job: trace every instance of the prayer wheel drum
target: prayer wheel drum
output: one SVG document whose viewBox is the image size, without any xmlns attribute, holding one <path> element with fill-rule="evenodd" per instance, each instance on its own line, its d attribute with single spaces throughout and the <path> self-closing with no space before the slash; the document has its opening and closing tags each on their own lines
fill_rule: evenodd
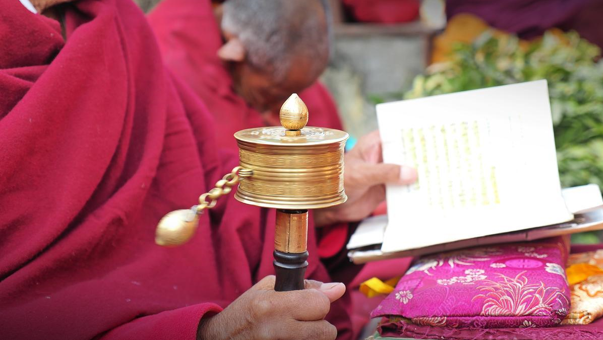
<svg viewBox="0 0 603 340">
<path fill-rule="evenodd" d="M 344 147 L 348 134 L 338 130 L 309 127 L 294 130 L 286 128 L 292 125 L 281 119 L 282 127 L 269 127 L 243 130 L 235 133 L 239 149 L 240 164 L 243 168 L 253 170 L 253 175 L 241 182 L 235 196 L 237 200 L 247 204 L 270 208 L 296 210 L 318 209 L 337 205 L 346 201 L 343 185 L 343 165 Z M 297 95 L 293 95 L 284 105 L 282 111 L 288 107 L 303 117 L 304 110 L 307 122 L 307 108 Z"/>
</svg>

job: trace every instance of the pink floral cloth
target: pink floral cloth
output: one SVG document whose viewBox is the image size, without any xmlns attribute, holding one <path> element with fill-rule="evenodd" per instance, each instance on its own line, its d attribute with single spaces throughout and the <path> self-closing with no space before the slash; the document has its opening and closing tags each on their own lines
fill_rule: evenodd
<svg viewBox="0 0 603 340">
<path fill-rule="evenodd" d="M 371 317 L 389 317 L 380 325 L 380 332 L 390 333 L 404 324 L 423 326 L 454 328 L 479 328 L 545 327 L 559 325 L 569 311 L 570 293 L 565 273 L 565 266 L 568 250 L 568 243 L 562 237 L 535 242 L 508 244 L 455 251 L 421 258 L 411 267 L 398 283 L 395 290 L 372 312 Z"/>
</svg>

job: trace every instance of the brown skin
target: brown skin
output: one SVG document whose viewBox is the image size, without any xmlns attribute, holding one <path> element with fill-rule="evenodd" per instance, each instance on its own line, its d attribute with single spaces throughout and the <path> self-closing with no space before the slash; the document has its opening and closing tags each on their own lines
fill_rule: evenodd
<svg viewBox="0 0 603 340">
<path fill-rule="evenodd" d="M 30 0 L 31 4 L 35 7 L 38 13 L 41 13 L 48 16 L 47 13 L 43 13 L 46 9 L 48 9 L 51 7 L 59 4 L 74 1 L 72 0 Z M 54 18 L 51 13 L 50 17 Z"/>
<path fill-rule="evenodd" d="M 335 327 L 324 320 L 330 309 L 330 304 L 340 298 L 345 292 L 345 286 L 340 283 L 332 283 L 324 284 L 318 281 L 306 280 L 304 290 L 285 292 L 274 292 L 274 276 L 268 276 L 259 282 L 232 303 L 220 313 L 210 318 L 202 320 L 198 329 L 197 339 L 230 340 L 276 339 L 291 340 L 301 339 L 329 340 L 337 338 L 337 331 Z"/>
<path fill-rule="evenodd" d="M 346 153 L 344 160 L 345 166 L 344 176 L 345 190 L 349 200 L 345 204 L 315 211 L 315 222 L 317 226 L 332 225 L 336 223 L 358 221 L 370 215 L 385 198 L 385 184 L 409 185 L 417 181 L 417 174 L 415 169 L 409 167 L 383 163 L 380 135 L 378 131 L 374 131 L 359 139 L 357 144 L 350 152 Z"/>
<path fill-rule="evenodd" d="M 262 113 L 269 111 L 274 114 L 278 113 L 283 102 L 293 93 L 301 92 L 315 82 L 326 67 L 328 60 L 310 60 L 300 57 L 291 60 L 290 64 L 294 65 L 282 80 L 278 80 L 269 72 L 259 70 L 248 62 L 244 45 L 236 36 L 226 31 L 222 31 L 226 43 L 218 50 L 218 55 L 227 66 L 233 80 L 235 91 L 252 107 Z M 307 72 L 311 65 L 320 72 Z"/>
</svg>

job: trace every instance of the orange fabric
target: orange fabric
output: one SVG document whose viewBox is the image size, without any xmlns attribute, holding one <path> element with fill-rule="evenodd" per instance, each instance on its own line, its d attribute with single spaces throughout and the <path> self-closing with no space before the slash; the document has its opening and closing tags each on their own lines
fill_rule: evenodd
<svg viewBox="0 0 603 340">
<path fill-rule="evenodd" d="M 482 34 L 487 30 L 491 30 L 494 36 L 501 38 L 510 36 L 511 34 L 490 27 L 485 21 L 474 15 L 470 14 L 459 14 L 450 19 L 444 32 L 438 36 L 434 38 L 431 59 L 431 64 L 446 62 L 450 61 L 452 53 L 456 45 L 460 43 L 465 44 L 471 44 Z M 564 35 L 562 30 L 555 28 L 551 28 L 548 32 L 552 33 L 563 42 L 567 43 L 568 41 Z M 521 48 L 528 48 L 533 41 L 538 41 L 539 39 L 534 40 L 520 40 L 520 44 Z"/>
<path fill-rule="evenodd" d="M 580 263 L 569 266 L 566 270 L 569 285 L 573 285 L 586 280 L 588 277 L 599 274 L 603 274 L 603 270 L 596 266 L 586 263 Z"/>
</svg>

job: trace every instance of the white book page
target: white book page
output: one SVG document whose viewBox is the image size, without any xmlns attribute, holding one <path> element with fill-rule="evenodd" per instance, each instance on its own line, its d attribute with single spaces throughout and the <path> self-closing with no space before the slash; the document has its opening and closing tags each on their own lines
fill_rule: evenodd
<svg viewBox="0 0 603 340">
<path fill-rule="evenodd" d="M 603 200 L 599 186 L 596 183 L 587 185 L 563 189 L 562 192 L 568 211 L 574 214 L 584 213 L 590 211 L 601 208 L 603 205 Z"/>
<path fill-rule="evenodd" d="M 385 232 L 382 251 L 389 252 L 425 247 L 431 245 L 564 222 L 572 219 L 561 195 L 547 86 L 546 81 L 531 82 L 377 105 L 377 111 L 383 147 L 384 162 L 414 166 L 418 172 L 418 182 L 410 186 L 387 186 L 388 222 Z"/>
<path fill-rule="evenodd" d="M 360 223 L 352 235 L 347 245 L 347 249 L 354 249 L 374 245 L 378 245 L 383 243 L 383 237 L 388 222 L 387 215 L 380 215 L 366 218 Z"/>
</svg>

